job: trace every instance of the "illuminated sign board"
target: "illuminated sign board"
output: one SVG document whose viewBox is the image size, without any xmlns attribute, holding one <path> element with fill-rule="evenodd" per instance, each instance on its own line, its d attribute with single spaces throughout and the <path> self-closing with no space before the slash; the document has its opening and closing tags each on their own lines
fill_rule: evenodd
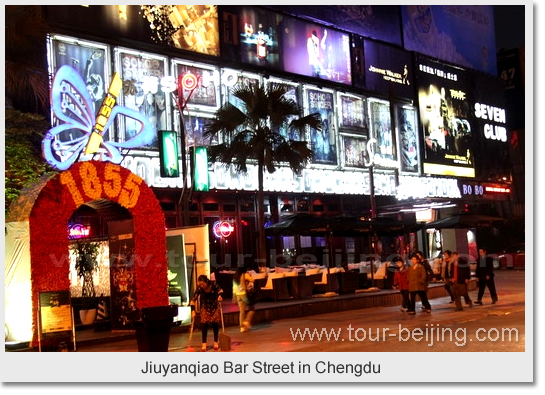
<svg viewBox="0 0 545 395">
<path fill-rule="evenodd" d="M 474 70 L 471 74 L 472 79 L 470 101 L 470 115 L 472 115 L 472 123 L 475 127 L 474 139 L 476 170 L 476 178 L 489 180 L 499 180 L 511 173 L 509 153 L 511 134 L 508 128 L 510 115 L 506 108 L 506 96 L 504 86 L 501 79 Z"/>
<path fill-rule="evenodd" d="M 355 171 L 343 171 L 324 169 L 303 169 L 300 175 L 295 175 L 289 167 L 278 167 L 274 174 L 264 173 L 264 191 L 277 192 L 370 195 L 370 181 L 369 172 Z M 434 197 L 455 198 L 462 198 L 457 179 L 428 177 L 404 176 L 399 176 L 399 186 L 396 187 L 396 178 L 394 174 L 374 172 L 373 181 L 376 196 L 395 196 L 399 199 Z M 258 170 L 257 165 L 248 164 L 246 174 L 239 173 L 233 165 L 226 167 L 220 163 L 213 163 L 208 170 L 209 189 L 257 191 Z M 159 188 L 183 188 L 182 178 L 164 178 L 160 176 L 159 166 L 159 157 L 143 157 L 127 155 L 122 165 L 143 179 L 148 186 Z"/>
<path fill-rule="evenodd" d="M 161 130 L 159 133 L 159 149 L 161 166 L 160 167 L 161 177 L 179 177 L 178 140 L 176 131 L 169 131 Z"/>
<path fill-rule="evenodd" d="M 206 147 L 195 147 L 194 152 L 194 190 L 196 191 L 209 192 L 208 166 L 208 152 Z"/>
<path fill-rule="evenodd" d="M 485 200 L 499 200 L 504 201 L 508 200 L 511 192 L 511 187 L 509 184 L 499 183 L 485 183 L 465 182 L 462 180 L 459 181 L 463 199 L 476 200 L 482 199 Z"/>
<path fill-rule="evenodd" d="M 424 150 L 423 171 L 427 174 L 447 175 L 462 177 L 475 177 L 475 151 L 472 143 L 475 132 L 469 113 L 470 103 L 468 92 L 470 85 L 469 75 L 465 70 L 453 67 L 422 56 L 417 56 L 417 62 L 416 83 L 417 87 L 420 119 L 423 130 Z"/>
</svg>

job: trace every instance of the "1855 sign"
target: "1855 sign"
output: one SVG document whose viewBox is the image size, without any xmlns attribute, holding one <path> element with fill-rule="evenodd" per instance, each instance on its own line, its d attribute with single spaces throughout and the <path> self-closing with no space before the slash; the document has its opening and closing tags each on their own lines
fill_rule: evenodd
<svg viewBox="0 0 545 395">
<path fill-rule="evenodd" d="M 89 199 L 93 200 L 104 198 L 115 200 L 124 207 L 129 209 L 135 206 L 138 200 L 140 193 L 140 185 L 144 180 L 132 173 L 123 176 L 118 165 L 107 163 L 101 168 L 97 168 L 93 162 L 83 162 L 78 169 L 78 174 L 73 175 L 71 170 L 61 173 L 60 178 L 61 183 L 66 186 L 72 197 L 77 208 Z M 88 199 L 84 199 L 85 195 Z"/>
</svg>

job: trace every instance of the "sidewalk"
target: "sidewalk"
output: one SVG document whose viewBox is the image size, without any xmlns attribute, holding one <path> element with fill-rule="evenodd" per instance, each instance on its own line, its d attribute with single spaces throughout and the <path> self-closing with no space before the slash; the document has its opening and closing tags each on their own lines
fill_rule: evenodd
<svg viewBox="0 0 545 395">
<path fill-rule="evenodd" d="M 260 329 L 271 327 L 272 323 L 280 320 L 295 319 L 301 324 L 310 320 L 316 315 L 337 312 L 357 311 L 358 316 L 362 314 L 361 309 L 381 307 L 392 307 L 396 314 L 401 302 L 399 291 L 390 289 L 377 291 L 359 290 L 360 292 L 332 296 L 318 295 L 310 299 L 302 299 L 272 302 L 272 301 L 257 302 L 254 320 L 254 330 L 243 334 L 239 333 L 238 318 L 238 306 L 229 300 L 223 302 L 224 318 L 226 331 L 233 339 L 234 344 L 238 345 L 236 339 L 242 335 L 246 339 L 250 339 L 256 336 L 258 341 Z M 127 344 L 117 346 L 132 348 L 137 351 L 135 336 L 134 332 L 118 332 L 106 331 L 96 332 L 91 328 L 76 331 L 76 342 L 78 351 L 96 351 L 89 348 L 102 347 L 115 349 L 115 345 L 105 346 L 108 342 L 128 342 Z M 171 332 L 170 351 L 185 351 L 189 335 L 190 325 L 172 327 Z M 428 294 L 430 301 L 448 296 L 442 282 L 430 283 Z M 200 331 L 195 331 L 192 340 L 193 347 L 200 344 Z M 255 343 L 250 351 L 257 351 Z M 472 282 L 471 290 L 475 289 L 475 282 Z M 374 309 L 368 309 L 367 313 L 372 314 Z M 209 341 L 213 334 L 210 330 Z"/>
</svg>

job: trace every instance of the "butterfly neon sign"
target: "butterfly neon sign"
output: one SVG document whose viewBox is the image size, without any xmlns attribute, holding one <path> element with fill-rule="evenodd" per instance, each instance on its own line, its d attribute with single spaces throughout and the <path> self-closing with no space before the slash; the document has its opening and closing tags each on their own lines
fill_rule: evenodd
<svg viewBox="0 0 545 395">
<path fill-rule="evenodd" d="M 119 164 L 122 160 L 121 150 L 140 147 L 151 143 L 154 137 L 155 129 L 149 120 L 137 111 L 120 105 L 116 105 L 116 100 L 122 85 L 119 75 L 115 73 L 106 96 L 96 117 L 94 103 L 87 88 L 86 84 L 78 72 L 70 66 L 64 65 L 56 73 L 51 91 L 51 100 L 53 115 L 53 122 L 58 124 L 47 132 L 42 143 L 42 152 L 46 161 L 55 168 L 59 170 L 67 170 L 82 154 L 92 155 L 98 152 L 101 160 Z M 141 127 L 133 137 L 123 142 L 108 141 L 103 138 L 111 127 L 117 116 L 130 118 L 136 120 Z"/>
</svg>

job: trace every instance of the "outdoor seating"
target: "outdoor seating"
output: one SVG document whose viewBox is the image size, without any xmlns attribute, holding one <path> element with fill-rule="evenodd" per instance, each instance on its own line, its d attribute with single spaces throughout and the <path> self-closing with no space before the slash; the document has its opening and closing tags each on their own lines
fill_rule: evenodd
<svg viewBox="0 0 545 395">
<path fill-rule="evenodd" d="M 323 294 L 332 292 L 336 294 L 339 290 L 339 273 L 337 272 L 337 268 L 333 268 L 329 269 L 329 274 L 327 269 L 320 269 L 321 280 L 314 282 L 313 294 Z"/>
<path fill-rule="evenodd" d="M 271 299 L 275 301 L 281 300 L 285 300 L 290 299 L 289 289 L 288 285 L 289 277 L 285 277 L 285 273 L 268 273 L 265 285 L 259 288 L 257 294 L 257 300 L 267 299 Z"/>
<path fill-rule="evenodd" d="M 296 276 L 287 276 L 290 296 L 295 299 L 300 299 L 311 298 L 313 293 L 314 283 L 314 277 L 301 274 Z"/>
<path fill-rule="evenodd" d="M 360 273 L 353 271 L 349 271 L 347 272 L 343 272 L 339 273 L 339 293 L 343 294 L 350 293 L 354 293 L 359 287 L 359 277 Z"/>
</svg>

